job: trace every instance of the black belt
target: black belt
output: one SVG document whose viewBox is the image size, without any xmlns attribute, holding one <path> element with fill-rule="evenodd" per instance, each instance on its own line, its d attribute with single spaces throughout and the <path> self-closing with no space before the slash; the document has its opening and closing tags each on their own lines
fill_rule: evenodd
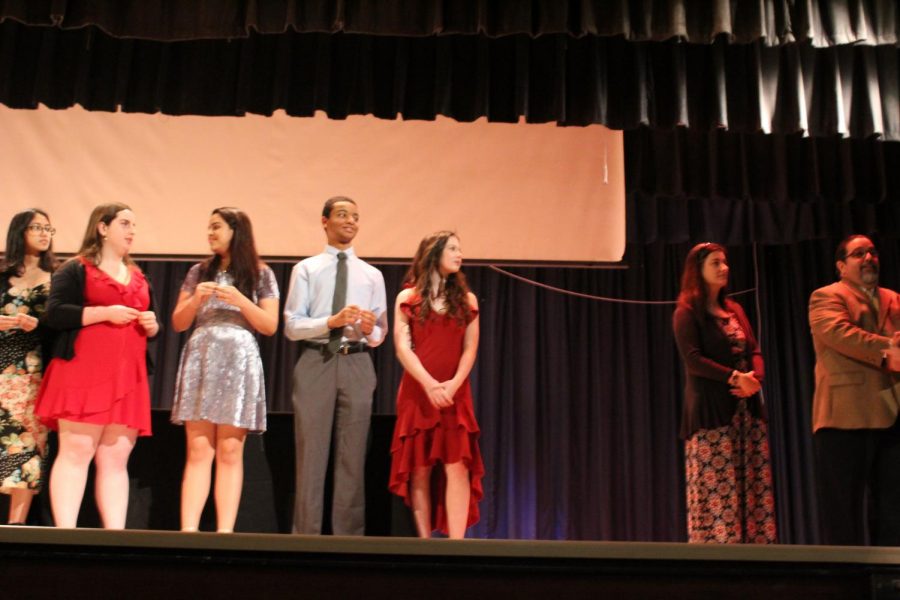
<svg viewBox="0 0 900 600">
<path fill-rule="evenodd" d="M 340 345 L 335 353 L 336 354 L 347 355 L 367 351 L 368 345 L 362 342 L 345 342 Z M 326 343 L 303 342 L 302 347 L 312 349 L 324 355 L 331 354 Z"/>
</svg>

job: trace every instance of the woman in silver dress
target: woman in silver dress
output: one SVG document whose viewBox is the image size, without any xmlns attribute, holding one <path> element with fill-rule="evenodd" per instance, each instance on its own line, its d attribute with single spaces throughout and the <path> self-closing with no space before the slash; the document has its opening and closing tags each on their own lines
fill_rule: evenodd
<svg viewBox="0 0 900 600">
<path fill-rule="evenodd" d="M 243 483 L 243 447 L 248 431 L 262 433 L 266 427 L 266 407 L 263 369 L 255 334 L 272 335 L 277 330 L 279 294 L 274 272 L 259 260 L 249 218 L 240 209 L 216 208 L 209 218 L 208 237 L 212 256 L 191 268 L 184 281 L 172 319 L 174 329 L 181 332 L 196 326 L 182 352 L 171 419 L 173 423 L 185 425 L 187 453 L 182 485 L 181 514 L 181 531 L 196 531 L 209 493 L 212 463 L 216 461 L 215 501 L 218 532 L 232 532 L 235 524 Z"/>
</svg>

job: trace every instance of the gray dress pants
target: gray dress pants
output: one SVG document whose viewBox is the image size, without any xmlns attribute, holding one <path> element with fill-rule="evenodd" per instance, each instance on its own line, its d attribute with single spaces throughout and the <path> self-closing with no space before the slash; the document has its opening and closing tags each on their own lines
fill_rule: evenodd
<svg viewBox="0 0 900 600">
<path fill-rule="evenodd" d="M 334 486 L 332 509 L 332 530 L 335 535 L 363 535 L 365 531 L 365 513 L 364 474 L 366 451 L 376 379 L 374 368 L 368 351 L 345 355 L 323 353 L 315 349 L 305 348 L 294 369 L 292 397 L 295 417 L 295 434 L 296 488 L 293 533 L 321 534 L 325 477 L 330 454 L 333 450 Z"/>
</svg>

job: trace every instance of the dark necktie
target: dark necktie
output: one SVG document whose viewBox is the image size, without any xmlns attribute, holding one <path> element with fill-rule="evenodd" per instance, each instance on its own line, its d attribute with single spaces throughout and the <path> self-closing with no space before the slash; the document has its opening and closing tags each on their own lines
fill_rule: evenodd
<svg viewBox="0 0 900 600">
<path fill-rule="evenodd" d="M 332 314 L 336 314 L 345 307 L 346 303 L 347 285 L 347 254 L 340 251 L 337 255 L 338 260 L 335 281 L 335 286 L 332 305 Z M 337 352 L 340 346 L 342 337 L 343 327 L 331 329 L 327 346 L 329 351 L 333 354 Z"/>
</svg>

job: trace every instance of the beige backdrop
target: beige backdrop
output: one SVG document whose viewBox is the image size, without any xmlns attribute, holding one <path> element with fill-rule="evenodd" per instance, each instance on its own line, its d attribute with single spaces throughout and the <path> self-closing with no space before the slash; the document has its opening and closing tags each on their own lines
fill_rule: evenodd
<svg viewBox="0 0 900 600">
<path fill-rule="evenodd" d="M 358 253 L 366 257 L 407 258 L 424 235 L 440 228 L 459 231 L 466 258 L 505 261 L 619 261 L 625 246 L 624 174 L 622 133 L 599 126 L 563 129 L 554 125 L 462 123 L 443 118 L 434 121 L 388 121 L 359 116 L 340 121 L 317 118 L 265 117 L 216 118 L 92 112 L 76 108 L 65 110 L 12 110 L 0 105 L 0 231 L 16 211 L 35 205 L 48 211 L 57 230 L 56 251 L 76 251 L 91 207 L 106 201 L 122 201 L 134 207 L 139 225 L 135 254 L 195 255 L 208 253 L 204 228 L 211 208 L 226 205 L 241 207 L 251 215 L 260 252 L 267 256 L 306 256 L 320 252 L 325 240 L 318 220 L 324 199 L 339 194 L 353 197 L 360 206 L 361 228 L 356 244 Z"/>
</svg>

